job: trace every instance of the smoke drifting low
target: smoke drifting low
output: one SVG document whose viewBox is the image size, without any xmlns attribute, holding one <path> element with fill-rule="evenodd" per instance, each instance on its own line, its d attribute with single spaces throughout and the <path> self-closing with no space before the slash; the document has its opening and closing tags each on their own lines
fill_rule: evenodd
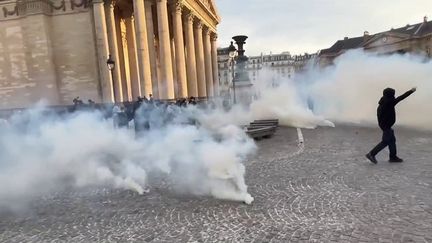
<svg viewBox="0 0 432 243">
<path fill-rule="evenodd" d="M 274 80 L 272 73 L 264 71 L 254 85 L 258 98 L 249 107 L 235 106 L 227 112 L 222 107 L 202 111 L 193 106 L 182 108 L 171 106 L 165 110 L 151 109 L 150 130 L 136 138 L 133 130 L 113 129 L 112 120 L 105 120 L 101 114 L 82 112 L 64 116 L 52 115 L 40 108 L 29 110 L 0 123 L 0 208 L 21 207 L 34 198 L 71 187 L 78 188 L 93 186 L 130 189 L 142 195 L 152 184 L 150 178 L 154 175 L 159 175 L 169 182 L 177 192 L 212 196 L 216 198 L 240 201 L 250 203 L 254 200 L 248 192 L 244 179 L 245 167 L 242 162 L 257 149 L 255 144 L 238 125 L 244 125 L 255 119 L 279 119 L 281 124 L 297 127 L 313 128 L 317 126 L 334 126 L 331 121 L 355 123 L 362 125 L 376 125 L 376 106 L 384 88 L 393 86 L 399 95 L 413 87 L 418 87 L 418 91 L 398 106 L 399 124 L 415 128 L 432 130 L 432 64 L 414 56 L 376 56 L 354 51 L 343 55 L 336 60 L 335 65 L 322 70 L 312 69 L 307 73 L 292 80 Z M 199 126 L 191 125 L 191 120 L 198 121 Z"/>
<path fill-rule="evenodd" d="M 310 68 L 308 72 L 291 80 L 274 79 L 272 72 L 263 72 L 255 86 L 260 93 L 260 98 L 251 105 L 250 116 L 254 118 L 279 118 L 282 124 L 308 128 L 319 126 L 333 126 L 330 121 L 342 123 L 355 123 L 361 125 L 376 125 L 376 111 L 383 89 L 390 87 L 396 89 L 396 95 L 400 95 L 414 87 L 418 87 L 418 91 L 397 106 L 398 120 L 397 124 L 419 129 L 432 130 L 432 88 L 432 62 L 421 57 L 409 55 L 386 55 L 379 56 L 358 51 L 350 51 L 336 59 L 335 64 L 324 69 Z"/>
<path fill-rule="evenodd" d="M 237 127 L 228 125 L 212 130 L 183 123 L 184 119 L 175 119 L 166 126 L 151 130 L 137 140 L 133 130 L 121 129 L 113 129 L 112 121 L 103 119 L 100 113 L 78 113 L 64 117 L 50 115 L 42 109 L 35 109 L 13 116 L 8 123 L 0 126 L 0 208 L 9 208 L 25 206 L 25 203 L 39 196 L 72 187 L 77 188 L 96 186 L 130 189 L 142 194 L 149 187 L 148 174 L 158 174 L 165 178 L 181 192 L 199 195 L 208 195 L 218 198 L 252 203 L 253 199 L 247 192 L 247 187 L 244 181 L 245 168 L 241 161 L 248 155 L 254 152 L 255 144 Z M 195 108 L 181 110 L 181 113 L 192 114 Z M 179 111 L 172 110 L 170 115 L 175 116 Z"/>
<path fill-rule="evenodd" d="M 281 125 L 306 128 L 314 128 L 318 126 L 334 126 L 334 124 L 321 116 L 314 114 L 307 104 L 307 102 L 299 91 L 298 84 L 292 80 L 274 80 L 272 77 L 270 82 L 265 82 L 265 80 L 270 80 L 262 77 L 271 77 L 271 72 L 265 72 L 261 74 L 261 78 L 259 82 L 255 83 L 256 88 L 259 90 L 259 98 L 251 104 L 250 109 L 251 114 L 254 119 L 270 119 L 279 118 Z"/>
<path fill-rule="evenodd" d="M 397 106 L 398 120 L 397 124 L 415 128 L 432 130 L 432 105 L 432 62 L 417 56 L 403 55 L 381 56 L 371 55 L 358 51 L 354 51 L 346 54 L 337 59 L 334 67 L 329 68 L 320 73 L 311 73 L 312 83 L 308 88 L 315 105 L 316 112 L 330 119 L 340 122 L 349 122 L 361 124 L 376 124 L 376 109 L 383 90 L 388 87 L 396 88 L 396 95 L 400 95 L 414 87 L 418 87 L 418 91 Z"/>
</svg>

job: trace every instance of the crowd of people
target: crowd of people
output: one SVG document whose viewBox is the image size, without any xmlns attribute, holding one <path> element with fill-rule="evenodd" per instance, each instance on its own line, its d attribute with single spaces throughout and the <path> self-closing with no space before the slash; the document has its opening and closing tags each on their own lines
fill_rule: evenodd
<svg viewBox="0 0 432 243">
<path fill-rule="evenodd" d="M 113 126 L 116 128 L 126 128 L 131 125 L 135 127 L 135 132 L 138 134 L 142 132 L 158 126 L 162 126 L 174 118 L 177 108 L 186 107 L 189 105 L 198 105 L 199 103 L 195 97 L 183 98 L 177 99 L 175 102 L 171 101 L 167 101 L 155 100 L 150 93 L 148 97 L 138 97 L 134 102 L 124 102 L 112 104 L 97 104 L 90 99 L 85 104 L 79 97 L 73 98 L 73 106 L 71 109 L 72 112 L 79 111 L 94 110 L 98 110 L 103 113 L 106 118 L 112 117 L 113 121 Z"/>
<path fill-rule="evenodd" d="M 113 117 L 114 127 L 127 127 L 132 120 L 134 125 L 135 131 L 138 135 L 151 128 L 160 127 L 165 125 L 173 120 L 178 115 L 179 107 L 185 107 L 189 105 L 197 105 L 197 101 L 195 97 L 191 97 L 187 99 L 183 98 L 179 99 L 175 102 L 171 102 L 155 101 L 150 94 L 149 98 L 143 97 L 138 97 L 136 101 L 132 105 L 128 107 L 123 104 L 115 105 L 113 109 Z"/>
<path fill-rule="evenodd" d="M 78 112 L 94 112 L 96 111 L 102 115 L 103 119 L 112 119 L 114 128 L 125 128 L 134 127 L 137 134 L 150 129 L 165 126 L 170 123 L 184 119 L 187 119 L 184 122 L 196 124 L 195 121 L 188 120 L 186 113 L 182 108 L 193 105 L 193 106 L 206 107 L 208 102 L 200 101 L 194 97 L 177 99 L 176 101 L 165 101 L 153 99 L 152 94 L 147 97 L 138 97 L 134 102 L 122 102 L 111 104 L 97 103 L 90 99 L 85 102 L 79 97 L 73 98 L 71 106 L 59 106 L 47 107 L 42 111 L 45 116 L 66 116 Z M 9 119 L 15 114 L 21 113 L 24 110 L 17 110 L 9 115 L 0 118 L 0 125 L 9 123 Z M 23 119 L 21 123 L 28 123 L 27 119 Z"/>
</svg>

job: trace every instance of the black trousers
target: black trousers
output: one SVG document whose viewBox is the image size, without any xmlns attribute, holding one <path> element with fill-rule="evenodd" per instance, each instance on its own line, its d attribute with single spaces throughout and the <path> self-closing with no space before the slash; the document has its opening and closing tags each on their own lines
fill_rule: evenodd
<svg viewBox="0 0 432 243">
<path fill-rule="evenodd" d="M 394 134 L 394 130 L 390 128 L 391 129 L 383 130 L 382 141 L 373 148 L 370 152 L 371 155 L 375 156 L 382 150 L 386 147 L 388 146 L 389 148 L 390 154 L 390 158 L 395 158 L 397 154 L 396 141 L 395 135 Z"/>
</svg>

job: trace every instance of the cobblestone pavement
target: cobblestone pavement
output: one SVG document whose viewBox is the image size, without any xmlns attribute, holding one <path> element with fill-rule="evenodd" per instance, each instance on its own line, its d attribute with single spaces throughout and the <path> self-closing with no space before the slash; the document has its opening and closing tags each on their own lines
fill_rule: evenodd
<svg viewBox="0 0 432 243">
<path fill-rule="evenodd" d="M 154 188 L 150 193 L 140 196 L 128 191 L 97 190 L 89 192 L 68 192 L 36 202 L 29 211 L 19 215 L 0 213 L 0 242 L 54 241 L 83 242 L 105 241 L 114 242 L 140 241 L 145 242 L 335 242 L 432 242 L 432 134 L 403 129 L 396 129 L 401 156 L 407 161 L 399 164 L 388 164 L 385 152 L 379 157 L 380 161 L 376 166 L 367 162 L 363 155 L 379 140 L 380 134 L 376 129 L 341 126 L 336 128 L 320 128 L 316 130 L 303 130 L 305 145 L 304 149 L 297 147 L 297 131 L 291 128 L 280 128 L 274 138 L 258 141 L 259 153 L 246 162 L 249 190 L 255 198 L 255 202 L 249 206 L 240 203 L 177 195 L 165 187 Z"/>
</svg>

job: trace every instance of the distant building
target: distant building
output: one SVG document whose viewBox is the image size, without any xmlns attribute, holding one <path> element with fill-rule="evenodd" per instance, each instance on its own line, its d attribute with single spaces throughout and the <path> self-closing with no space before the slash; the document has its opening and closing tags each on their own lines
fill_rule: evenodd
<svg viewBox="0 0 432 243">
<path fill-rule="evenodd" d="M 249 56 L 247 68 L 251 81 L 257 80 L 260 74 L 263 69 L 273 71 L 274 78 L 293 78 L 295 74 L 303 71 L 309 62 L 314 62 L 317 54 L 291 55 L 290 52 L 284 52 L 279 54 L 271 54 L 266 55 L 262 54 L 259 56 Z M 219 76 L 220 88 L 222 90 L 229 90 L 232 80 L 232 72 L 231 61 L 228 55 L 228 48 L 219 48 L 218 51 Z"/>
<path fill-rule="evenodd" d="M 232 74 L 231 61 L 229 57 L 229 54 L 228 47 L 224 48 L 218 48 L 217 52 L 218 60 L 218 71 L 219 87 L 221 95 L 226 93 L 229 92 L 231 81 L 232 83 Z"/>
<path fill-rule="evenodd" d="M 371 35 L 366 30 L 363 35 L 363 36 L 351 38 L 346 37 L 342 40 L 338 40 L 334 45 L 329 48 L 321 50 L 318 58 L 320 66 L 326 66 L 332 64 L 334 59 L 349 50 L 358 49 L 379 54 L 410 53 L 422 55 L 427 58 L 431 58 L 432 38 L 432 21 L 428 21 L 425 16 L 423 22 L 412 25 L 407 25 L 403 27 L 386 31 Z"/>
</svg>

